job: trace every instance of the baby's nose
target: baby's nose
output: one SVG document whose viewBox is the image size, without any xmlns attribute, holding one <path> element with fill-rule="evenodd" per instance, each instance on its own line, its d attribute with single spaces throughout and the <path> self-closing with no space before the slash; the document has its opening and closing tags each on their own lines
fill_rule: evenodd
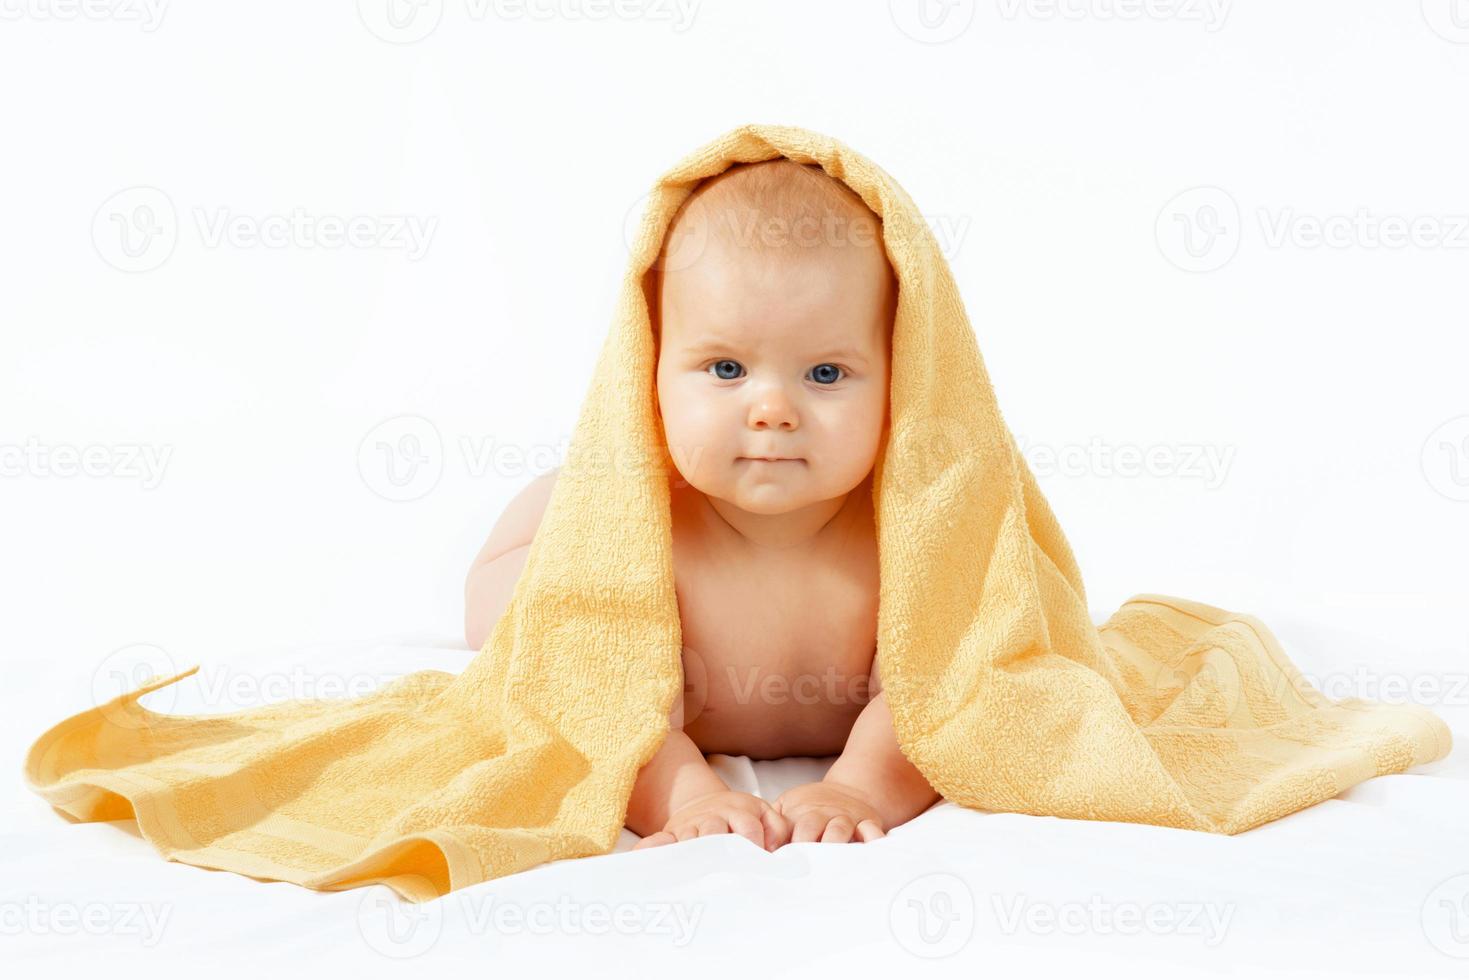
<svg viewBox="0 0 1469 980">
<path fill-rule="evenodd" d="M 752 428 L 759 429 L 774 428 L 788 430 L 793 430 L 799 425 L 794 403 L 787 397 L 782 389 L 776 386 L 762 388 L 753 400 L 749 412 L 749 423 Z"/>
</svg>

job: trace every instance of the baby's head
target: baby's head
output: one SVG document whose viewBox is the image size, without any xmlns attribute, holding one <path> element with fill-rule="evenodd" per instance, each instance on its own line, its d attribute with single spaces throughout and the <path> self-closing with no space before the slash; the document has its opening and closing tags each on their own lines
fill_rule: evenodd
<svg viewBox="0 0 1469 980">
<path fill-rule="evenodd" d="M 854 192 L 816 167 L 784 159 L 737 165 L 700 184 L 675 214 L 647 286 L 657 347 L 657 399 L 667 446 L 680 475 L 695 489 L 753 514 L 779 514 L 847 494 L 870 474 L 887 421 L 890 342 L 898 286 L 883 245 L 880 221 Z"/>
</svg>

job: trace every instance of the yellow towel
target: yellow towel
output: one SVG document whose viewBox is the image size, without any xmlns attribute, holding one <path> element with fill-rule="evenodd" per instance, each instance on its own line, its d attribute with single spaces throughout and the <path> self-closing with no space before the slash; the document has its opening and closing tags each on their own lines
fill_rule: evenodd
<svg viewBox="0 0 1469 980">
<path fill-rule="evenodd" d="M 879 665 L 901 749 L 946 799 L 969 807 L 1235 834 L 1331 797 L 1361 780 L 1439 759 L 1450 750 L 1449 728 L 1425 708 L 1327 699 L 1301 677 L 1260 620 L 1167 595 L 1136 594 L 1099 628 L 1090 620 L 1077 561 L 1001 415 L 951 273 L 915 203 L 886 172 L 838 140 L 796 127 L 746 125 L 691 153 L 655 183 L 566 461 L 507 611 L 462 675 L 420 670 L 356 699 L 285 702 L 226 715 L 189 717 L 152 713 L 137 698 L 195 673 L 196 665 L 65 720 L 37 739 L 24 764 L 30 788 L 80 820 L 137 819 L 142 834 L 168 859 L 331 891 L 381 881 L 415 902 L 551 860 L 607 853 L 616 843 L 635 776 L 661 745 L 680 678 L 681 634 L 672 574 L 667 451 L 654 413 L 654 347 L 642 281 L 677 207 L 698 182 L 735 164 L 785 156 L 841 179 L 878 215 L 901 289 L 892 341 L 890 428 L 880 446 L 873 489 L 880 558 Z"/>
</svg>

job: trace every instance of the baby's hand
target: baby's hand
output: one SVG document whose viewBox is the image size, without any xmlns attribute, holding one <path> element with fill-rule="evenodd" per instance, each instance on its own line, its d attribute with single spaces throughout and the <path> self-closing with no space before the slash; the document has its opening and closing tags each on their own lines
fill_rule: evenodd
<svg viewBox="0 0 1469 980">
<path fill-rule="evenodd" d="M 882 818 L 877 809 L 852 790 L 827 782 L 815 782 L 794 787 L 784 793 L 776 800 L 775 809 L 792 822 L 793 830 L 790 842 L 852 843 L 855 834 L 860 842 L 868 842 L 885 836 Z"/>
<path fill-rule="evenodd" d="M 695 798 L 670 815 L 663 829 L 640 840 L 633 849 L 663 845 L 699 837 L 734 832 L 767 850 L 774 850 L 790 839 L 791 823 L 766 801 L 747 793 L 726 790 L 711 793 Z"/>
</svg>

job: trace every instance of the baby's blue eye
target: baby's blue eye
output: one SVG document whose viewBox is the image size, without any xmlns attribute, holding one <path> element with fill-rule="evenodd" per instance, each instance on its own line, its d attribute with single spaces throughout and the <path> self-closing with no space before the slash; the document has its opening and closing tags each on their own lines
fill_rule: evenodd
<svg viewBox="0 0 1469 980">
<path fill-rule="evenodd" d="M 839 379 L 835 376 L 842 370 L 837 366 L 829 363 L 823 363 L 813 368 L 811 372 L 814 377 L 813 379 L 823 384 L 828 384 L 833 383 Z"/>
<path fill-rule="evenodd" d="M 739 362 L 731 359 L 721 359 L 710 364 L 705 370 L 713 369 L 714 375 L 721 380 L 733 380 L 741 376 L 743 369 Z M 814 380 L 823 385 L 829 385 L 839 381 L 843 371 L 839 366 L 828 363 L 822 363 L 811 369 L 810 375 Z"/>
<path fill-rule="evenodd" d="M 715 375 L 722 380 L 731 380 L 738 376 L 738 374 L 725 374 L 720 369 L 727 366 L 736 371 L 740 370 L 739 362 L 728 359 L 722 359 L 709 366 L 715 368 Z"/>
</svg>

